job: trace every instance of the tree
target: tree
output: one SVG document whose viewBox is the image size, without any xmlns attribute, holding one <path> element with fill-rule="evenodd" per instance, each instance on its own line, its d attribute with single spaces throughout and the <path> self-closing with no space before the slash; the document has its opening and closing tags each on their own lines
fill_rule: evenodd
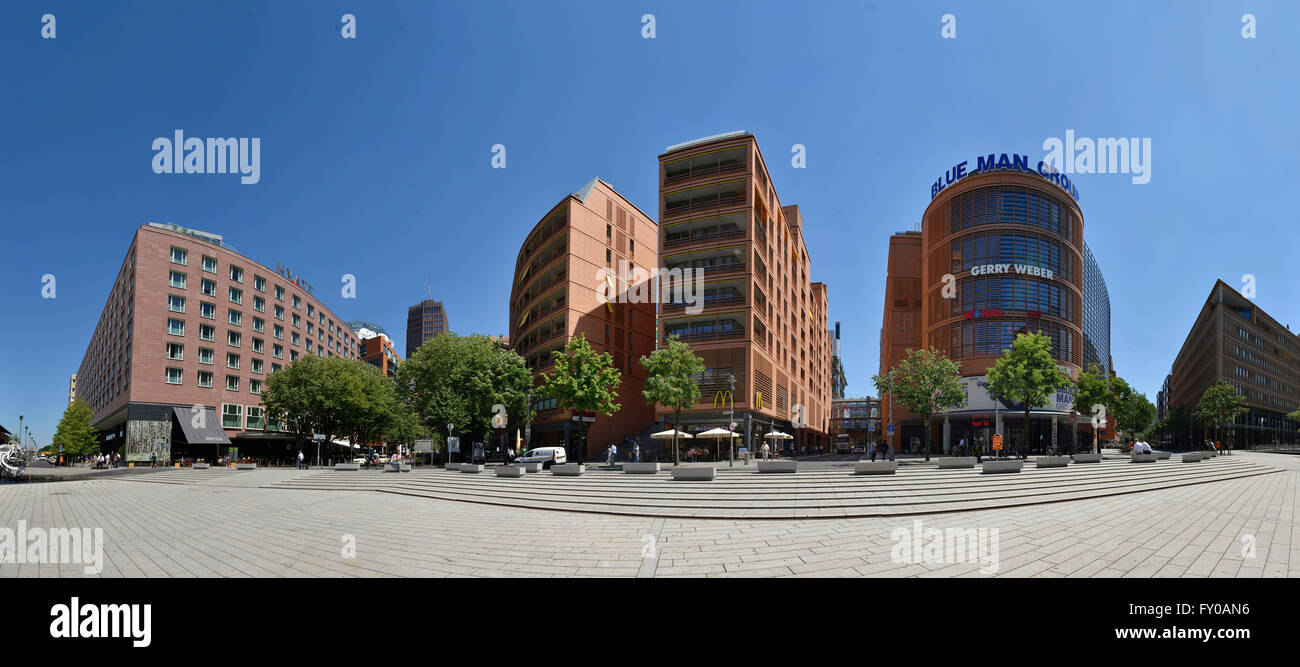
<svg viewBox="0 0 1300 667">
<path fill-rule="evenodd" d="M 1236 417 L 1248 410 L 1244 397 L 1238 394 L 1235 387 L 1223 379 L 1219 379 L 1213 384 L 1206 388 L 1199 400 L 1195 410 L 1196 415 L 1208 425 L 1213 425 L 1215 429 L 1215 441 L 1219 440 L 1219 429 L 1224 425 L 1234 422 Z"/>
<path fill-rule="evenodd" d="M 700 401 L 701 393 L 697 380 L 706 370 L 705 361 L 691 351 L 688 344 L 679 340 L 677 334 L 668 336 L 666 346 L 655 350 L 648 356 L 641 356 L 638 363 L 648 372 L 643 384 L 643 395 L 648 403 L 661 405 L 674 410 L 675 422 L 672 442 L 674 465 L 679 465 L 678 433 L 681 425 L 681 411 Z"/>
<path fill-rule="evenodd" d="M 325 391 L 321 359 L 312 355 L 304 355 L 297 360 L 269 375 L 261 398 L 269 417 L 273 415 L 277 421 L 283 421 L 287 429 L 295 434 L 299 451 L 301 451 L 306 439 L 319 430 L 317 394 Z"/>
<path fill-rule="evenodd" d="M 1094 406 L 1102 405 L 1108 421 L 1113 421 L 1114 403 L 1109 374 L 1095 363 L 1079 373 L 1075 385 L 1075 393 L 1073 411 L 1090 419 L 1100 418 L 1102 411 L 1095 411 Z M 1100 432 L 1107 426 L 1099 421 L 1094 430 L 1094 437 L 1098 453 L 1101 447 Z M 1077 441 L 1077 423 L 1075 424 L 1075 433 Z"/>
<path fill-rule="evenodd" d="M 960 365 L 938 350 L 930 349 L 915 350 L 907 349 L 907 357 L 885 373 L 872 376 L 882 400 L 886 394 L 890 394 L 911 412 L 922 418 L 925 455 L 926 462 L 930 460 L 930 420 L 933 415 L 949 408 L 962 406 L 965 402 L 965 394 L 959 381 Z"/>
<path fill-rule="evenodd" d="M 94 413 L 82 398 L 78 397 L 66 407 L 57 427 L 53 441 L 55 445 L 63 444 L 63 453 L 73 456 L 85 455 L 91 453 L 98 444 L 98 434 L 90 423 Z"/>
<path fill-rule="evenodd" d="M 622 407 L 616 401 L 622 374 L 614 367 L 610 353 L 596 353 L 581 333 L 569 341 L 563 353 L 557 350 L 553 352 L 554 369 L 552 374 L 541 373 L 541 393 L 556 400 L 557 406 L 562 408 L 577 409 L 581 413 L 591 411 L 610 416 Z M 583 420 L 583 445 L 585 448 L 588 423 Z M 580 452 L 578 462 L 582 463 L 584 452 Z"/>
<path fill-rule="evenodd" d="M 1019 403 L 1023 406 L 1025 431 L 1021 449 L 1023 458 L 1029 447 L 1029 417 L 1033 408 L 1046 405 L 1048 397 L 1058 391 L 1072 386 L 1070 379 L 1058 369 L 1056 361 L 1051 354 L 1052 340 L 1041 332 L 1017 334 L 1011 347 L 997 363 L 988 370 L 989 392 L 995 397 Z"/>
<path fill-rule="evenodd" d="M 1297 409 L 1287 414 L 1286 417 L 1294 423 L 1300 423 L 1300 407 L 1297 407 Z"/>
</svg>

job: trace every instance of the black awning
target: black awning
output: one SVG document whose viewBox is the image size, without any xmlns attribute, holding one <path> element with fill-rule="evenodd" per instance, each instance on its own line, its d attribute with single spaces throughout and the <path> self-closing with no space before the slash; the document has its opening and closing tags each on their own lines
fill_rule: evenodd
<svg viewBox="0 0 1300 667">
<path fill-rule="evenodd" d="M 222 428 L 214 409 L 205 407 L 201 415 L 191 408 L 183 407 L 174 407 L 174 417 L 181 428 L 188 444 L 194 445 L 201 444 L 232 444 Z"/>
</svg>

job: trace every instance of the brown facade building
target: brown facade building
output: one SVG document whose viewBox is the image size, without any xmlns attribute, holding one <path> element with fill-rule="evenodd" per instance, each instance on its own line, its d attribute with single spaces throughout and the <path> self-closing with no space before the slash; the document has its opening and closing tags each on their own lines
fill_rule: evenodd
<svg viewBox="0 0 1300 667">
<path fill-rule="evenodd" d="M 658 267 L 658 229 L 653 219 L 600 179 L 593 179 L 576 193 L 567 196 L 542 217 L 523 240 L 514 269 L 509 314 L 510 329 L 507 340 L 536 375 L 553 369 L 552 351 L 563 352 L 570 339 L 581 333 L 596 351 L 608 353 L 622 374 L 618 401 L 622 408 L 612 416 L 596 415 L 582 443 L 583 425 L 573 419 L 594 417 L 561 409 L 552 398 L 535 399 L 536 416 L 530 426 L 529 447 L 565 445 L 571 460 L 596 458 L 610 444 L 617 444 L 623 454 L 627 439 L 643 436 L 656 420 L 641 393 L 645 372 L 637 361 L 654 350 L 656 307 L 645 278 Z"/>
<path fill-rule="evenodd" d="M 438 334 L 450 331 L 444 304 L 440 301 L 427 299 L 408 308 L 405 358 L 409 359 L 423 343 Z"/>
<path fill-rule="evenodd" d="M 1220 437 L 1225 441 L 1232 437 L 1234 447 L 1243 448 L 1257 445 L 1278 443 L 1293 444 L 1298 441 L 1297 423 L 1285 416 L 1300 407 L 1300 338 L 1222 280 L 1217 280 L 1212 288 L 1174 362 L 1167 384 L 1167 411 L 1180 417 L 1172 422 L 1174 445 L 1194 446 L 1206 437 L 1215 438 L 1215 433 L 1195 426 L 1190 417 L 1206 388 L 1222 378 L 1233 385 L 1249 409 Z"/>
<path fill-rule="evenodd" d="M 1088 359 L 1104 369 L 1109 365 L 1109 303 L 1099 269 L 1083 241 L 1083 217 L 1068 179 L 1039 164 L 1035 171 L 1026 155 L 979 156 L 978 166 L 960 163 L 935 184 L 918 233 L 908 232 L 891 237 L 881 354 L 882 372 L 905 357 L 907 348 L 936 348 L 959 363 L 967 404 L 938 417 L 929 425 L 931 442 L 940 442 L 944 452 L 961 438 L 987 449 L 993 433 L 1002 433 L 1011 451 L 1041 452 L 1052 446 L 1072 446 L 1074 427 L 1088 419 L 1072 412 L 1073 391 L 1057 392 L 1045 406 L 1034 406 L 1028 425 L 1024 423 L 1023 406 L 989 396 L 985 372 L 1003 356 L 1019 333 L 1041 332 L 1049 337 L 1058 368 L 1074 380 Z M 920 421 L 884 396 L 885 422 L 897 425 L 890 447 L 907 451 L 923 440 Z M 1084 444 L 1091 443 L 1090 429 L 1084 429 Z"/>
<path fill-rule="evenodd" d="M 683 428 L 725 427 L 734 419 L 747 447 L 759 447 L 763 433 L 776 429 L 797 437 L 791 443 L 800 451 L 827 446 L 831 396 L 831 348 L 828 324 L 828 297 L 826 285 L 811 281 L 812 267 L 802 234 L 803 222 L 798 206 L 782 206 L 754 136 L 741 131 L 670 146 L 660 157 L 660 256 L 665 271 L 691 271 L 702 278 L 701 299 L 692 304 L 680 298 L 666 298 L 660 309 L 660 336 L 677 335 L 705 360 L 707 369 L 699 381 L 703 401 L 683 414 Z M 659 419 L 670 421 L 669 411 L 660 407 Z M 735 415 L 726 415 L 733 399 Z"/>
<path fill-rule="evenodd" d="M 216 448 L 234 443 L 241 451 L 286 456 L 293 440 L 263 410 L 261 395 L 268 375 L 304 355 L 357 357 L 357 336 L 312 295 L 311 286 L 285 269 L 273 270 L 236 252 L 218 236 L 169 224 L 149 223 L 136 230 L 77 373 L 77 393 L 94 411 L 92 425 L 104 435 L 102 449 L 119 451 L 127 460 L 214 455 Z"/>
</svg>

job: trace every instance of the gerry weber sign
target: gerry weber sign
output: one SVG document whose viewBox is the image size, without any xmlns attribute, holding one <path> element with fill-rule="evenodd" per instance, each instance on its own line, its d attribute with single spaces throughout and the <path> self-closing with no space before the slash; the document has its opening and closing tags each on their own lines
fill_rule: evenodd
<svg viewBox="0 0 1300 667">
<path fill-rule="evenodd" d="M 1062 174 L 1050 165 L 1042 161 L 1037 162 L 1036 169 L 1031 169 L 1028 155 L 1004 154 L 977 156 L 977 165 L 975 169 L 968 171 L 969 161 L 964 161 L 956 165 L 933 183 L 931 190 L 932 199 L 947 187 L 967 177 L 986 172 L 1004 170 L 1025 172 L 1038 175 L 1062 188 L 1076 201 L 1080 198 L 1077 189 L 1066 175 Z"/>
<path fill-rule="evenodd" d="M 1007 273 L 1014 273 L 1050 279 L 1054 278 L 1054 273 L 1049 269 L 1023 264 L 1002 263 L 998 264 L 978 265 L 970 267 L 970 276 L 989 275 Z"/>
</svg>

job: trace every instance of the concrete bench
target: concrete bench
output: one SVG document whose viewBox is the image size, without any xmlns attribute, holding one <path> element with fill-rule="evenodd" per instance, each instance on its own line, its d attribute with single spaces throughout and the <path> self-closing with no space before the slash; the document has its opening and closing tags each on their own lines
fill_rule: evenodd
<svg viewBox="0 0 1300 667">
<path fill-rule="evenodd" d="M 1206 457 L 1206 453 L 1202 452 L 1190 452 L 1182 454 L 1181 458 L 1181 462 L 1202 462 Z"/>
<path fill-rule="evenodd" d="M 235 470 L 254 470 L 257 468 L 257 464 L 253 463 L 235 463 Z"/>
<path fill-rule="evenodd" d="M 585 473 L 585 465 L 578 463 L 565 463 L 567 464 L 552 465 L 551 470 L 553 475 L 566 476 L 580 476 Z"/>
<path fill-rule="evenodd" d="M 1081 453 L 1073 455 L 1073 462 L 1077 464 L 1082 463 L 1098 463 L 1102 462 L 1102 455 L 1099 453 Z"/>
<path fill-rule="evenodd" d="M 1018 473 L 1022 471 L 1023 461 L 1017 460 L 990 460 L 982 462 L 982 473 Z"/>
<path fill-rule="evenodd" d="M 192 465 L 192 469 L 199 470 L 205 470 L 210 469 L 210 464 L 204 463 L 196 463 Z"/>
<path fill-rule="evenodd" d="M 1158 460 L 1169 460 L 1171 457 L 1171 452 L 1160 451 L 1154 452 L 1156 455 Z"/>
<path fill-rule="evenodd" d="M 1070 460 L 1070 456 L 1039 456 L 1035 462 L 1037 468 L 1059 468 L 1068 467 Z"/>
<path fill-rule="evenodd" d="M 758 473 L 796 473 L 798 462 L 790 460 L 783 460 L 779 461 L 761 461 L 757 463 Z"/>
<path fill-rule="evenodd" d="M 384 468 L 384 472 L 411 472 L 410 464 L 406 463 L 387 463 Z"/>
<path fill-rule="evenodd" d="M 336 463 L 333 467 L 334 470 L 355 471 L 360 471 L 360 464 L 354 463 Z"/>
<path fill-rule="evenodd" d="M 624 474 L 657 474 L 660 470 L 660 464 L 656 462 L 648 463 L 626 463 L 622 466 Z"/>
<path fill-rule="evenodd" d="M 460 466 L 460 473 L 468 473 L 475 474 L 483 472 L 484 468 L 484 464 L 478 464 L 462 463 Z"/>
<path fill-rule="evenodd" d="M 542 472 L 544 464 L 541 462 L 528 462 L 517 465 L 522 465 L 527 473 L 533 473 Z"/>
<path fill-rule="evenodd" d="M 1136 463 L 1156 462 L 1158 458 L 1154 452 L 1149 454 L 1135 454 L 1131 455 L 1131 462 Z"/>
<path fill-rule="evenodd" d="M 897 470 L 898 465 L 897 461 L 878 461 L 860 460 L 855 463 L 854 474 L 895 474 Z"/>
<path fill-rule="evenodd" d="M 975 468 L 977 461 L 976 457 L 939 457 L 937 460 L 939 469 Z"/>
<path fill-rule="evenodd" d="M 525 476 L 525 468 L 521 465 L 505 465 L 495 469 L 496 476 L 500 477 L 521 478 Z"/>
<path fill-rule="evenodd" d="M 711 481 L 715 479 L 716 471 L 713 467 L 685 466 L 677 466 L 672 469 L 672 476 L 674 480 L 699 481 Z"/>
</svg>

